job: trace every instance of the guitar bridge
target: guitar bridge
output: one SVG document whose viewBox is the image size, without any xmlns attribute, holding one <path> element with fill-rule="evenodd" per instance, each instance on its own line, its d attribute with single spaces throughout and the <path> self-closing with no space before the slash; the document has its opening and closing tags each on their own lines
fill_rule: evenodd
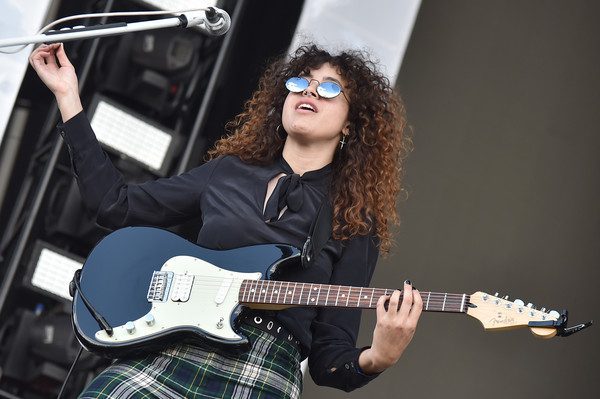
<svg viewBox="0 0 600 399">
<path fill-rule="evenodd" d="M 147 295 L 148 302 L 167 302 L 171 286 L 173 281 L 174 273 L 167 271 L 154 271 L 152 277 Z"/>
</svg>

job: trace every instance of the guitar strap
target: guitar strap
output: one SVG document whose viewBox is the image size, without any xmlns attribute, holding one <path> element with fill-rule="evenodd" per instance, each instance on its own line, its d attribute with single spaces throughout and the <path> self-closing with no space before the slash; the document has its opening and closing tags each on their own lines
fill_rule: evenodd
<svg viewBox="0 0 600 399">
<path fill-rule="evenodd" d="M 308 236 L 303 246 L 301 255 L 302 267 L 307 268 L 313 265 L 315 259 L 332 235 L 333 210 L 327 195 L 325 196 L 310 227 Z"/>
</svg>

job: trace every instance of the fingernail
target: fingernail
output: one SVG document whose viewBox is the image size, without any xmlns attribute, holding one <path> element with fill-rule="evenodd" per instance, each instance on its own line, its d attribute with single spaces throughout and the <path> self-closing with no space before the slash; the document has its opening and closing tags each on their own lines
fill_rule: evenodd
<svg viewBox="0 0 600 399">
<path fill-rule="evenodd" d="M 411 281 L 408 279 L 403 282 L 406 284 L 411 285 Z"/>
</svg>

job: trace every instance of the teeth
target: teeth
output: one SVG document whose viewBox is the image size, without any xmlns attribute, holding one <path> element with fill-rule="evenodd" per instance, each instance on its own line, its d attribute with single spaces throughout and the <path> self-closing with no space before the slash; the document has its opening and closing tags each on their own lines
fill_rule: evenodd
<svg viewBox="0 0 600 399">
<path fill-rule="evenodd" d="M 310 110 L 314 112 L 315 111 L 313 107 L 311 105 L 307 104 L 300 104 L 298 108 Z"/>
</svg>

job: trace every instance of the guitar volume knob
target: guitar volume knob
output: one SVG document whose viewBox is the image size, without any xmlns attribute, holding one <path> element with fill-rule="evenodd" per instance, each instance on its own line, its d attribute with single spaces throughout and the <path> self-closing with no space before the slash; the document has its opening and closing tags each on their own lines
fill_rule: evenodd
<svg viewBox="0 0 600 399">
<path fill-rule="evenodd" d="M 135 331 L 135 325 L 132 321 L 128 321 L 125 325 L 125 327 L 126 331 L 130 334 L 133 334 Z"/>
<path fill-rule="evenodd" d="M 144 318 L 145 323 L 149 326 L 153 326 L 155 324 L 155 320 L 154 316 L 150 313 L 149 313 L 145 315 Z"/>
</svg>

